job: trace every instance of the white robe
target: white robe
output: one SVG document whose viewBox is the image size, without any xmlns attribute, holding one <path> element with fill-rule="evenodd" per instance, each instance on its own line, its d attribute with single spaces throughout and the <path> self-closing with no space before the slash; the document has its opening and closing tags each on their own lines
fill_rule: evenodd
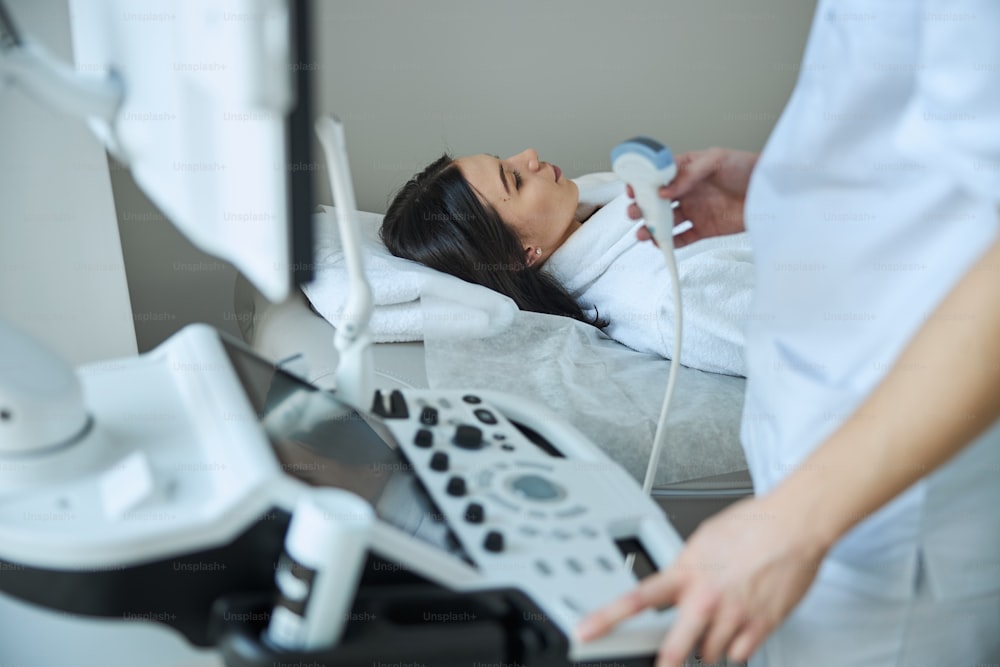
<svg viewBox="0 0 1000 667">
<path fill-rule="evenodd" d="M 630 220 L 626 212 L 630 200 L 624 193 L 624 185 L 610 174 L 591 174 L 575 180 L 580 188 L 581 203 L 603 204 L 547 261 L 543 268 L 559 281 L 584 309 L 596 309 L 601 318 L 611 321 L 605 332 L 612 338 L 633 349 L 669 358 L 673 355 L 675 306 L 673 299 L 671 279 L 664 257 L 653 243 L 637 241 L 636 232 L 643 222 Z M 747 233 L 702 240 L 676 251 L 682 298 L 682 364 L 693 368 L 732 375 L 745 375 L 744 330 L 750 310 L 755 276 Z"/>
</svg>

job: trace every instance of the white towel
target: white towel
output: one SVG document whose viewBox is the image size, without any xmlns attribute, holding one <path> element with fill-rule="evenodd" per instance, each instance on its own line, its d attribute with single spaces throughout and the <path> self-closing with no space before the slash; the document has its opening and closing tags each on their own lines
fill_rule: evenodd
<svg viewBox="0 0 1000 667">
<path fill-rule="evenodd" d="M 358 211 L 357 218 L 361 232 L 364 269 L 372 290 L 374 306 L 370 326 L 374 342 L 394 342 L 423 340 L 425 333 L 452 336 L 490 336 L 509 326 L 518 310 L 513 301 L 504 295 L 414 262 L 393 256 L 382 243 L 378 233 L 383 215 Z M 306 296 L 321 315 L 337 327 L 344 320 L 349 288 L 348 274 L 333 207 L 324 206 L 314 215 L 316 271 L 315 281 L 302 287 Z"/>
<path fill-rule="evenodd" d="M 673 324 L 676 314 L 666 262 L 654 244 L 638 241 L 635 235 L 642 222 L 629 220 L 626 210 L 630 202 L 621 183 L 611 184 L 612 175 L 601 174 L 579 179 L 581 202 L 606 203 L 548 259 L 544 268 L 563 284 L 584 308 L 596 308 L 600 316 L 611 321 L 605 332 L 612 338 L 636 350 L 669 358 L 673 351 Z M 745 376 L 744 330 L 750 311 L 755 275 L 747 233 L 701 240 L 676 251 L 682 294 L 683 331 L 681 363 L 705 371 Z"/>
</svg>

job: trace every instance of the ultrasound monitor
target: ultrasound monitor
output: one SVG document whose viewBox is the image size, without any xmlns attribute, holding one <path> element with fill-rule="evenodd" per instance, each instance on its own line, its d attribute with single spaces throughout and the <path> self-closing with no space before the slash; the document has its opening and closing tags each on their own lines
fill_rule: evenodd
<svg viewBox="0 0 1000 667">
<path fill-rule="evenodd" d="M 311 152 L 310 51 L 307 0 L 147 0 L 69 0 L 76 69 L 82 73 L 102 73 L 120 78 L 124 96 L 112 120 L 90 116 L 91 127 L 115 157 L 128 166 L 137 184 L 183 234 L 204 251 L 230 261 L 272 302 L 284 301 L 294 285 L 312 280 L 313 157 Z"/>
</svg>

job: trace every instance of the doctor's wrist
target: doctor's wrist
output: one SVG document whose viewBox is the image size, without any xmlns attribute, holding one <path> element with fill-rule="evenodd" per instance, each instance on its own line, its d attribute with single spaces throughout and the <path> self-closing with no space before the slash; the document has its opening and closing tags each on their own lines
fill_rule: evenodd
<svg viewBox="0 0 1000 667">
<path fill-rule="evenodd" d="M 785 524 L 785 528 L 793 533 L 801 548 L 820 561 L 846 531 L 838 515 L 836 504 L 825 496 L 823 485 L 812 484 L 805 480 L 792 477 L 774 489 L 765 498 L 770 512 Z"/>
</svg>

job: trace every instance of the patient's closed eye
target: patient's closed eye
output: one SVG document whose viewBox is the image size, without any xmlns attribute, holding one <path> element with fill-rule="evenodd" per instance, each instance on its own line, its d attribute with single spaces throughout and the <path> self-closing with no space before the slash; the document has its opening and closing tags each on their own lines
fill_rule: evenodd
<svg viewBox="0 0 1000 667">
<path fill-rule="evenodd" d="M 522 182 L 520 173 L 517 169 L 513 170 L 515 185 L 515 190 L 519 190 Z"/>
</svg>

